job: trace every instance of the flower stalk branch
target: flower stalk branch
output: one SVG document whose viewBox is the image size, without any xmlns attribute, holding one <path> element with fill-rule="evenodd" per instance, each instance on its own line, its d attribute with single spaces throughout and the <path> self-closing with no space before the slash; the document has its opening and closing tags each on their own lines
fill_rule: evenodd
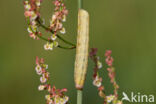
<svg viewBox="0 0 156 104">
<path fill-rule="evenodd" d="M 53 42 L 53 41 L 46 38 L 39 34 L 37 34 L 32 30 L 31 28 L 31 31 L 35 34 L 37 35 L 36 36 L 41 39 L 50 43 Z M 64 49 L 75 49 L 76 47 L 77 46 L 67 47 L 59 45 L 57 47 Z M 47 27 L 42 24 L 41 24 L 44 29 L 49 29 Z M 40 23 L 40 22 L 39 21 L 39 23 Z"/>
<path fill-rule="evenodd" d="M 40 26 L 46 30 L 52 33 L 53 35 L 54 33 L 51 29 L 47 27 L 42 23 L 41 24 L 40 19 L 37 19 L 37 21 L 39 25 Z M 59 35 L 57 33 L 57 37 L 65 43 L 69 45 L 71 45 L 76 48 L 76 45 L 66 40 Z"/>
<path fill-rule="evenodd" d="M 70 49 L 68 50 L 73 49 L 77 48 L 74 46 L 70 47 L 66 47 L 61 45 L 58 45 L 59 48 L 66 49 Z M 43 40 L 49 42 L 53 42 L 50 40 L 46 39 L 46 38 L 39 35 L 37 35 L 37 37 Z"/>
<path fill-rule="evenodd" d="M 67 10 L 65 5 L 64 0 L 54 0 L 53 4 L 54 4 L 55 7 L 54 12 L 50 20 L 50 25 L 48 27 L 44 25 L 43 20 L 42 21 L 40 11 L 42 0 L 27 0 L 25 1 L 24 2 L 24 7 L 25 11 L 24 14 L 26 18 L 28 21 L 28 27 L 27 29 L 29 33 L 29 36 L 34 39 L 41 39 L 48 42 L 45 44 L 44 45 L 44 49 L 48 51 L 52 51 L 55 47 L 58 47 L 64 49 L 75 49 L 76 47 L 76 45 L 71 42 L 70 42 L 66 40 L 57 33 L 65 34 L 66 32 L 65 28 L 62 23 L 66 21 L 67 13 L 68 15 L 68 10 Z M 46 31 L 51 32 L 51 36 L 47 38 L 41 36 L 44 35 L 40 32 L 39 27 L 41 27 L 46 30 Z M 72 46 L 71 47 L 67 47 L 59 45 L 57 38 L 62 41 L 68 45 Z"/>
</svg>

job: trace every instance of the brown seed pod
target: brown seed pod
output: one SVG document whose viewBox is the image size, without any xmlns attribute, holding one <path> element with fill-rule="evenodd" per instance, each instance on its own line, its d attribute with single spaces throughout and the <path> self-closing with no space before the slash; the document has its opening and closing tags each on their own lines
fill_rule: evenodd
<svg viewBox="0 0 156 104">
<path fill-rule="evenodd" d="M 88 12 L 82 9 L 79 9 L 78 16 L 78 31 L 76 51 L 75 69 L 74 75 L 75 81 L 75 85 L 77 89 L 82 89 L 84 85 L 87 69 L 88 63 L 88 55 L 89 39 L 89 16 Z"/>
</svg>

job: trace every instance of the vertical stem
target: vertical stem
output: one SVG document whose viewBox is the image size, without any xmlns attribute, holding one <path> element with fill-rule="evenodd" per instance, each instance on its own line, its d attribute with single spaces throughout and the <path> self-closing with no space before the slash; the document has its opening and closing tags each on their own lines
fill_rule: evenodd
<svg viewBox="0 0 156 104">
<path fill-rule="evenodd" d="M 82 90 L 77 90 L 77 104 L 82 104 Z"/>
<path fill-rule="evenodd" d="M 78 90 L 77 88 L 77 104 L 82 104 L 82 97 L 83 91 L 82 90 Z M 82 0 L 78 0 L 78 9 L 82 9 Z"/>
<path fill-rule="evenodd" d="M 83 4 L 82 1 L 83 0 L 78 0 L 78 8 L 81 9 Z"/>
</svg>

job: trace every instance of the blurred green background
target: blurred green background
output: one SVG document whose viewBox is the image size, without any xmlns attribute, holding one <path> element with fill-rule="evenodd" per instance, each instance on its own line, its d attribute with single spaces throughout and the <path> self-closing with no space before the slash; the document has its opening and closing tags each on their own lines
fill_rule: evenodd
<svg viewBox="0 0 156 104">
<path fill-rule="evenodd" d="M 84 7 L 90 14 L 90 47 L 97 47 L 99 51 L 98 50 L 98 54 L 101 58 L 101 61 L 104 62 L 104 53 L 106 49 L 111 49 L 113 52 L 113 56 L 115 59 L 114 65 L 116 69 L 117 77 L 117 81 L 120 86 L 119 93 L 121 99 L 123 90 L 129 95 L 132 91 L 136 93 L 139 92 L 142 94 L 151 94 L 156 95 L 156 75 L 156 46 L 155 48 L 156 40 L 156 0 L 84 0 Z M 0 104 L 45 104 L 44 92 L 40 92 L 36 89 L 40 83 L 39 81 L 39 77 L 36 73 L 34 68 L 35 66 L 35 57 L 37 56 L 45 58 L 46 62 L 49 66 L 49 71 L 51 74 L 51 82 L 56 85 L 57 88 L 68 88 L 68 92 L 67 94 L 70 98 L 70 104 L 76 104 L 76 91 L 74 87 L 73 75 L 74 71 L 75 50 L 68 50 L 56 49 L 53 51 L 46 51 L 43 49 L 44 41 L 40 40 L 34 40 L 29 37 L 27 31 L 27 26 L 24 15 L 24 11 L 23 4 L 22 0 L 0 0 Z M 69 14 L 65 25 L 67 32 L 63 37 L 75 43 L 76 42 L 77 14 L 77 0 L 66 0 L 67 7 L 69 10 Z M 84 89 L 84 99 L 83 104 L 102 104 L 103 100 L 99 97 L 96 88 L 92 84 L 92 73 L 93 63 L 89 59 L 89 64 L 87 77 L 86 82 Z M 44 0 L 41 11 L 43 16 L 46 20 L 46 24 L 48 25 L 51 16 L 53 12 L 53 5 L 51 4 L 51 0 Z M 104 79 L 103 83 L 105 84 L 107 94 L 112 93 L 112 88 L 107 77 L 106 65 L 101 71 L 101 75 Z M 125 104 L 129 104 L 131 103 L 125 102 Z M 45 33 L 46 36 L 50 33 Z"/>
</svg>

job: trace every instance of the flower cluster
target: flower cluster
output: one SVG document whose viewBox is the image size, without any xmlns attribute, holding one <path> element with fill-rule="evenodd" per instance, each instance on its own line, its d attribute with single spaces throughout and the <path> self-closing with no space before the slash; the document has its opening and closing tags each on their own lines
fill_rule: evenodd
<svg viewBox="0 0 156 104">
<path fill-rule="evenodd" d="M 64 27 L 63 28 L 63 23 L 61 23 L 66 21 L 66 17 L 68 13 L 68 10 L 67 10 L 65 5 L 63 1 L 65 0 L 56 0 L 53 2 L 55 6 L 54 15 L 53 13 L 52 17 L 50 21 L 50 25 L 49 30 L 50 32 L 51 30 L 52 34 L 50 38 L 51 42 L 47 42 L 44 46 L 44 49 L 47 50 L 51 50 L 54 48 L 52 47 L 56 47 L 58 46 L 58 42 L 56 41 L 58 32 L 63 33 L 61 34 L 65 34 L 66 31 Z"/>
<path fill-rule="evenodd" d="M 40 34 L 42 33 L 38 32 L 37 17 L 38 19 L 40 15 L 39 11 L 41 2 L 41 0 L 31 0 L 29 1 L 24 1 L 24 7 L 25 11 L 24 14 L 25 16 L 28 20 L 28 26 L 29 24 L 27 31 L 28 29 L 29 35 L 30 37 L 34 39 L 38 39 L 37 34 L 38 34 L 42 35 Z"/>
<path fill-rule="evenodd" d="M 104 98 L 104 104 L 107 104 L 106 100 L 106 96 L 104 92 L 104 86 L 102 84 L 102 77 L 99 77 L 99 73 L 98 72 L 101 67 L 102 69 L 102 64 L 99 60 L 99 57 L 97 55 L 97 48 L 92 48 L 90 53 L 90 57 L 93 61 L 95 64 L 93 76 L 93 85 L 97 87 L 99 92 L 99 96 L 103 98 Z"/>
<path fill-rule="evenodd" d="M 40 58 L 36 57 L 36 65 L 35 69 L 37 74 L 42 76 L 40 78 L 41 83 L 44 83 L 48 81 L 49 79 L 49 72 L 47 72 L 48 66 L 49 65 L 44 64 L 44 59 L 43 58 L 39 59 Z"/>
<path fill-rule="evenodd" d="M 47 27 L 44 25 L 44 21 L 41 19 L 40 12 L 40 7 L 43 0 L 26 0 L 28 1 L 24 1 L 24 8 L 25 10 L 24 14 L 26 18 L 28 21 L 28 27 L 27 29 L 29 33 L 29 36 L 34 39 L 42 39 L 48 42 L 44 45 L 44 49 L 47 50 L 53 50 L 54 47 L 58 47 L 58 42 L 56 41 L 59 32 L 63 34 L 67 33 L 66 32 L 65 27 L 64 29 L 63 22 L 67 21 L 66 20 L 66 17 L 68 13 L 68 9 L 67 11 L 66 7 L 64 3 L 64 0 L 55 0 L 53 3 L 55 7 L 54 12 L 51 19 L 50 20 L 50 25 L 51 26 Z M 50 37 L 46 38 L 42 37 L 42 33 L 39 31 L 39 27 L 41 27 L 53 34 Z"/>
<path fill-rule="evenodd" d="M 94 71 L 93 78 L 96 79 L 96 77 L 98 74 L 98 69 L 101 69 L 102 68 L 102 64 L 99 60 L 99 57 L 95 54 L 97 54 L 97 48 L 92 48 L 90 54 L 90 58 L 94 61 L 95 65 Z"/>
<path fill-rule="evenodd" d="M 40 91 L 47 90 L 48 92 L 48 93 L 45 97 L 47 104 L 65 104 L 67 103 L 69 99 L 67 95 L 66 97 L 64 94 L 64 92 L 67 92 L 67 89 L 63 88 L 65 89 L 56 89 L 56 88 L 54 85 L 53 87 L 48 83 L 49 84 L 45 83 L 49 81 L 49 72 L 47 71 L 48 67 L 48 65 L 44 64 L 44 60 L 43 58 L 39 59 L 40 58 L 36 57 L 36 66 L 35 71 L 36 69 L 37 74 L 41 76 L 40 79 L 41 85 L 39 85 L 38 90 Z"/>
<path fill-rule="evenodd" d="M 64 27 L 63 26 L 62 22 L 65 22 L 66 21 L 66 17 L 68 13 L 68 9 L 67 11 L 66 7 L 64 3 L 64 0 L 56 0 L 54 1 L 55 9 L 54 14 L 53 14 L 51 19 L 50 22 L 50 28 L 54 33 L 55 34 L 52 34 L 56 36 L 58 32 L 63 33 L 61 34 L 65 34 L 65 32 L 66 32 Z M 53 37 L 55 36 L 51 36 Z"/>
<path fill-rule="evenodd" d="M 112 68 L 113 62 L 113 58 L 111 57 L 111 53 L 113 53 L 109 50 L 107 50 L 105 54 L 106 58 L 106 60 L 105 60 L 107 65 L 110 66 L 106 69 L 108 70 L 108 74 L 111 80 L 111 83 L 113 83 L 114 89 L 114 94 L 112 95 L 106 96 L 104 89 L 104 86 L 102 84 L 102 77 L 100 77 L 98 72 L 101 67 L 102 69 L 102 64 L 99 60 L 99 57 L 97 55 L 97 48 L 92 48 L 90 54 L 90 58 L 92 59 L 95 64 L 93 76 L 93 85 L 97 87 L 98 87 L 99 95 L 100 97 L 104 98 L 104 104 L 111 104 L 109 103 L 116 104 L 122 104 L 122 101 L 118 100 L 118 96 L 117 92 L 119 87 L 118 86 L 115 80 L 115 71 L 113 67 Z"/>
<path fill-rule="evenodd" d="M 44 49 L 47 50 L 53 50 L 53 47 L 57 47 L 58 46 L 58 42 L 56 41 L 52 41 L 54 42 L 48 42 L 44 45 Z"/>
<path fill-rule="evenodd" d="M 111 55 L 112 51 L 111 53 L 111 50 L 107 50 L 105 53 L 106 60 L 105 58 L 106 63 L 108 66 L 107 71 L 108 69 L 108 75 L 111 80 L 112 85 L 113 83 L 114 89 L 114 93 L 115 97 L 118 97 L 118 89 L 119 87 L 115 80 L 115 68 L 112 66 L 113 64 L 114 59 L 113 58 Z"/>
</svg>

